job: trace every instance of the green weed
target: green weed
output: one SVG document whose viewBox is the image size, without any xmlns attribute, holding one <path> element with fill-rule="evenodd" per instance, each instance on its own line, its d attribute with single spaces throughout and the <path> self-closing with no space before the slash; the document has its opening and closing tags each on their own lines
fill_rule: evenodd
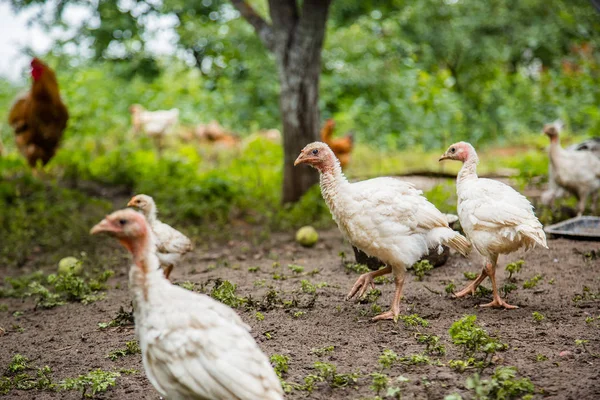
<svg viewBox="0 0 600 400">
<path fill-rule="evenodd" d="M 520 272 L 523 265 L 524 265 L 524 261 L 522 260 L 518 260 L 518 261 L 507 264 L 508 265 L 504 268 L 509 274 L 508 280 L 512 279 L 513 275 L 518 273 Z"/>
<path fill-rule="evenodd" d="M 297 265 L 291 264 L 287 267 L 295 274 L 300 274 L 304 272 L 304 267 Z"/>
<path fill-rule="evenodd" d="M 410 328 L 427 327 L 429 326 L 429 322 L 417 314 L 410 314 L 412 315 L 403 316 L 405 315 L 400 315 L 399 314 L 398 319 L 403 321 L 405 327 Z"/>
<path fill-rule="evenodd" d="M 530 289 L 536 287 L 539 282 L 542 278 L 542 274 L 538 274 L 536 275 L 530 279 L 524 282 L 523 287 L 525 289 Z"/>
<path fill-rule="evenodd" d="M 284 377 L 287 373 L 289 369 L 289 365 L 290 357 L 285 355 L 278 354 L 274 354 L 269 358 L 272 364 L 275 372 L 280 379 Z"/>
<path fill-rule="evenodd" d="M 487 365 L 487 357 L 499 351 L 505 350 L 509 347 L 496 339 L 491 337 L 484 329 L 477 325 L 475 315 L 469 315 L 453 323 L 449 330 L 449 333 L 453 343 L 463 349 L 463 355 L 469 358 L 477 357 L 482 360 L 483 365 Z M 472 363 L 457 363 L 455 367 L 462 368 L 467 367 Z"/>
<path fill-rule="evenodd" d="M 331 345 L 332 346 L 328 346 L 320 348 L 313 348 L 310 352 L 320 357 L 325 356 L 323 355 L 328 355 L 334 352 L 335 346 Z"/>
<path fill-rule="evenodd" d="M 474 272 L 470 272 L 466 271 L 467 272 L 463 272 L 464 278 L 471 281 L 476 279 L 478 276 L 478 274 Z"/>
<path fill-rule="evenodd" d="M 371 271 L 367 266 L 363 264 L 349 263 L 345 263 L 344 265 L 347 270 L 360 274 L 371 272 Z"/>
<path fill-rule="evenodd" d="M 126 342 L 126 347 L 123 349 L 119 349 L 111 351 L 107 356 L 110 360 L 115 361 L 119 358 L 129 355 L 139 354 L 141 353 L 141 349 L 138 342 L 135 340 Z"/>
<path fill-rule="evenodd" d="M 430 271 L 433 269 L 433 265 L 427 260 L 421 260 L 411 266 L 409 269 L 413 271 L 413 273 L 415 276 L 417 281 L 422 281 L 425 275 Z"/>
<path fill-rule="evenodd" d="M 68 378 L 60 382 L 59 387 L 62 390 L 76 390 L 81 392 L 83 397 L 92 397 L 99 393 L 106 392 L 110 387 L 114 387 L 116 383 L 116 379 L 121 375 L 117 372 L 104 371 L 101 369 L 96 369 L 84 375 L 81 375 L 76 378 Z"/>
<path fill-rule="evenodd" d="M 236 293 L 237 285 L 234 284 L 226 280 L 222 280 L 218 278 L 214 282 L 214 286 L 210 293 L 211 297 L 233 308 L 236 308 L 242 305 L 246 302 L 245 298 L 237 296 Z"/>
<path fill-rule="evenodd" d="M 390 369 L 393 364 L 397 362 L 399 358 L 398 354 L 393 351 L 394 350 L 387 349 L 383 351 L 382 355 L 379 356 L 378 361 L 381 367 L 381 370 Z"/>
<path fill-rule="evenodd" d="M 513 399 L 530 399 L 535 391 L 535 387 L 528 378 L 523 378 L 517 379 L 517 369 L 514 367 L 498 367 L 489 380 L 482 380 L 478 373 L 466 379 L 466 388 L 474 391 L 475 399 L 504 399 L 508 400 Z"/>
<path fill-rule="evenodd" d="M 533 320 L 538 323 L 544 320 L 545 318 L 546 317 L 542 314 L 538 312 L 533 312 L 532 315 Z"/>
<path fill-rule="evenodd" d="M 444 345 L 439 343 L 440 339 L 438 336 L 420 333 L 416 337 L 418 343 L 426 345 L 425 353 L 432 355 L 437 355 L 442 356 L 446 354 L 446 349 Z"/>
<path fill-rule="evenodd" d="M 31 368 L 29 364 L 29 359 L 26 357 L 20 354 L 15 354 L 17 355 L 14 355 L 8 367 L 8 372 L 13 374 L 17 373 L 22 372 Z"/>
</svg>

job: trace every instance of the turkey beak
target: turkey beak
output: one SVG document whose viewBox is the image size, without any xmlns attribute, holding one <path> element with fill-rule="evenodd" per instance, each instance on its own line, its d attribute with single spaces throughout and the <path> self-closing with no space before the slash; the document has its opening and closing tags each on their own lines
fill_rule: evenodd
<svg viewBox="0 0 600 400">
<path fill-rule="evenodd" d="M 90 234 L 93 235 L 98 233 L 107 232 L 116 232 L 116 231 L 112 224 L 105 218 L 100 222 L 93 227 L 90 231 Z"/>
<path fill-rule="evenodd" d="M 135 207 L 135 204 L 133 199 L 132 199 L 127 203 L 127 207 Z"/>
<path fill-rule="evenodd" d="M 447 155 L 447 153 L 445 153 L 439 158 L 438 162 L 440 162 L 444 160 L 450 159 L 450 156 Z"/>
<path fill-rule="evenodd" d="M 294 163 L 294 166 L 296 166 L 300 164 L 305 163 L 306 161 L 304 158 L 304 152 L 301 152 L 297 158 Z"/>
</svg>

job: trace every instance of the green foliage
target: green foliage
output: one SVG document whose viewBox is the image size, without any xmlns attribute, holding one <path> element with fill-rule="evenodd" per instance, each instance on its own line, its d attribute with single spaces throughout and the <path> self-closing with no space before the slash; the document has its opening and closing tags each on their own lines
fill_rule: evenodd
<svg viewBox="0 0 600 400">
<path fill-rule="evenodd" d="M 387 349 L 383 351 L 382 355 L 379 356 L 378 362 L 381 366 L 382 370 L 389 369 L 394 363 L 398 361 L 399 357 L 397 353 L 396 354 L 393 350 Z"/>
<path fill-rule="evenodd" d="M 358 380 L 359 375 L 358 373 L 342 374 L 337 373 L 337 367 L 333 364 L 318 361 L 314 363 L 314 367 L 318 373 L 316 375 L 324 381 L 329 383 L 330 387 L 333 388 L 352 386 L 356 384 Z"/>
<path fill-rule="evenodd" d="M 313 348 L 310 352 L 320 357 L 333 353 L 335 349 L 335 346 L 331 345 L 332 346 L 327 346 L 320 348 Z"/>
<path fill-rule="evenodd" d="M 545 319 L 545 316 L 542 314 L 538 312 L 533 312 L 532 315 L 534 321 L 539 323 Z"/>
<path fill-rule="evenodd" d="M 307 280 L 303 280 L 305 279 L 301 280 L 301 291 L 304 293 L 311 294 L 315 294 L 316 292 L 316 286 L 311 283 Z"/>
<path fill-rule="evenodd" d="M 478 274 L 473 272 L 469 272 L 467 271 L 462 274 L 464 275 L 465 279 L 470 280 L 475 280 L 477 278 Z"/>
<path fill-rule="evenodd" d="M 372 271 L 367 266 L 363 264 L 351 263 L 344 263 L 345 268 L 356 273 L 361 274 L 367 273 Z"/>
<path fill-rule="evenodd" d="M 245 303 L 246 299 L 242 297 L 237 296 L 236 293 L 237 285 L 234 284 L 226 280 L 222 280 L 220 279 L 215 280 L 213 289 L 211 291 L 210 296 L 215 299 L 233 308 L 239 307 Z"/>
<path fill-rule="evenodd" d="M 141 349 L 137 341 L 133 340 L 135 341 L 130 341 L 126 342 L 126 347 L 123 349 L 119 349 L 111 351 L 107 356 L 110 360 L 115 361 L 119 358 L 129 355 L 139 354 L 141 353 Z"/>
<path fill-rule="evenodd" d="M 498 367 L 489 380 L 482 380 L 478 373 L 467 379 L 465 386 L 474 392 L 474 398 L 479 400 L 498 399 L 504 400 L 517 399 L 521 399 L 531 398 L 531 394 L 535 393 L 535 387 L 528 378 L 521 378 L 517 379 L 517 369 L 514 367 Z"/>
<path fill-rule="evenodd" d="M 285 355 L 277 354 L 273 354 L 270 358 L 270 360 L 273 365 L 274 370 L 280 379 L 288 372 L 289 366 L 290 357 Z"/>
<path fill-rule="evenodd" d="M 295 274 L 300 274 L 304 272 L 304 267 L 297 265 L 291 264 L 287 267 Z"/>
<path fill-rule="evenodd" d="M 542 275 L 540 274 L 536 274 L 535 276 L 528 280 L 524 282 L 523 287 L 525 289 L 531 289 L 535 287 L 539 282 L 542 278 Z"/>
<path fill-rule="evenodd" d="M 417 314 L 410 314 L 412 315 L 403 316 L 405 315 L 400 315 L 399 314 L 398 319 L 403 321 L 405 326 L 405 327 L 409 328 L 410 327 L 427 327 L 429 326 L 429 322 Z"/>
<path fill-rule="evenodd" d="M 103 298 L 105 294 L 99 292 L 106 290 L 105 282 L 115 273 L 111 270 L 106 270 L 93 273 L 86 272 L 83 277 L 73 274 L 73 272 L 68 272 L 64 274 L 50 274 L 46 276 L 40 271 L 30 274 L 14 278 L 9 277 L 4 280 L 11 286 L 0 289 L 0 297 L 28 297 L 32 296 L 36 299 L 37 305 L 46 308 L 50 308 L 65 304 L 65 302 L 79 302 L 86 304 Z"/>
<path fill-rule="evenodd" d="M 60 382 L 59 386 L 61 390 L 76 390 L 81 392 L 83 397 L 92 397 L 99 393 L 106 392 L 110 387 L 114 387 L 116 383 L 116 379 L 121 375 L 117 372 L 104 371 L 101 369 L 97 369 L 91 371 L 85 375 L 81 375 L 76 378 L 68 378 Z"/>
<path fill-rule="evenodd" d="M 412 265 L 410 269 L 412 270 L 415 276 L 417 281 L 422 281 L 424 277 L 427 273 L 433 269 L 433 265 L 427 260 L 422 260 Z"/>
<path fill-rule="evenodd" d="M 453 294 L 456 288 L 456 284 L 455 286 L 454 282 L 449 282 L 445 287 L 445 292 L 448 294 Z"/>
<path fill-rule="evenodd" d="M 449 333 L 453 343 L 462 348 L 464 355 L 471 357 L 481 352 L 487 355 L 507 349 L 508 346 L 491 337 L 485 330 L 476 324 L 476 315 L 469 315 L 453 323 L 449 330 Z"/>
<path fill-rule="evenodd" d="M 378 396 L 381 391 L 382 391 L 386 389 L 389 383 L 390 379 L 388 375 L 381 373 L 372 373 L 371 375 L 372 379 L 372 383 L 370 387 L 369 388 L 377 393 Z"/>
<path fill-rule="evenodd" d="M 8 367 L 8 372 L 13 374 L 25 371 L 25 370 L 30 369 L 29 363 L 29 359 L 26 357 L 20 354 L 15 354 L 17 355 L 14 355 Z"/>
<path fill-rule="evenodd" d="M 259 321 L 263 321 L 265 317 L 263 316 L 265 315 L 258 311 L 255 314 L 255 318 Z"/>
<path fill-rule="evenodd" d="M 440 339 L 438 336 L 420 333 L 416 337 L 418 343 L 426 345 L 425 353 L 432 355 L 437 355 L 442 356 L 446 354 L 446 349 L 444 345 L 439 343 Z"/>
<path fill-rule="evenodd" d="M 508 280 L 512 279 L 513 275 L 518 273 L 520 272 L 523 265 L 524 265 L 524 261 L 523 260 L 519 260 L 517 261 L 506 265 L 505 269 L 509 274 Z"/>
<path fill-rule="evenodd" d="M 126 312 L 122 306 L 121 306 L 115 318 L 107 323 L 103 322 L 98 323 L 98 327 L 101 329 L 105 329 L 111 327 L 123 326 L 132 325 L 134 322 L 133 310 L 130 312 Z"/>
</svg>

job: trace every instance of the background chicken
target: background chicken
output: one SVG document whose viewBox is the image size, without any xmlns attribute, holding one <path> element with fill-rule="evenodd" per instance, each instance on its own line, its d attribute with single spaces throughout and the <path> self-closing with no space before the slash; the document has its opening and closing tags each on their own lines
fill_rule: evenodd
<svg viewBox="0 0 600 400">
<path fill-rule="evenodd" d="M 325 143 L 315 142 L 306 146 L 295 161 L 295 165 L 306 163 L 318 169 L 321 175 L 321 189 L 323 197 L 344 237 L 353 245 L 368 255 L 377 258 L 386 264 L 386 268 L 364 274 L 359 278 L 349 293 L 348 299 L 357 294 L 360 298 L 370 286 L 374 288 L 373 278 L 393 272 L 396 288 L 390 311 L 380 314 L 372 319 L 395 319 L 399 314 L 405 272 L 406 268 L 411 266 L 431 249 L 441 252 L 444 244 L 449 246 L 465 255 L 469 253 L 470 243 L 457 232 L 450 229 L 446 217 L 422 196 L 422 192 L 410 184 L 393 178 L 378 178 L 350 184 L 342 173 L 340 165 L 333 152 Z"/>
<path fill-rule="evenodd" d="M 546 239 L 542 225 L 534 214 L 532 205 L 525 197 L 509 186 L 494 180 L 478 178 L 476 171 L 478 157 L 472 145 L 465 142 L 460 142 L 450 146 L 446 152 L 441 156 L 439 161 L 448 159 L 460 161 L 464 163 L 457 177 L 458 213 L 461 226 L 471 243 L 486 259 L 486 263 L 480 275 L 469 285 L 454 296 L 462 297 L 470 293 L 475 295 L 475 290 L 484 279 L 489 276 L 492 283 L 493 301 L 482 306 L 492 307 L 517 308 L 500 299 L 495 277 L 498 255 L 511 253 L 522 247 L 531 248 L 537 244 L 547 248 Z"/>
<path fill-rule="evenodd" d="M 249 328 L 233 310 L 205 295 L 192 292 L 171 284 L 158 269 L 159 262 L 153 250 L 152 237 L 145 219 L 141 214 L 129 209 L 114 212 L 92 228 L 91 234 L 106 232 L 115 236 L 133 254 L 134 262 L 130 271 L 130 287 L 134 298 L 136 331 L 142 352 L 142 360 L 147 377 L 161 395 L 168 399 L 257 400 L 279 400 L 284 398 L 280 383 L 267 358 L 258 346 L 249 332 Z"/>
<path fill-rule="evenodd" d="M 582 215 L 585 210 L 587 199 L 591 194 L 593 212 L 596 213 L 598 200 L 597 196 L 600 189 L 600 141 L 596 138 L 588 140 L 572 148 L 563 149 L 560 144 L 559 136 L 562 126 L 560 122 L 544 125 L 544 132 L 551 140 L 549 155 L 550 160 L 549 181 L 549 190 L 543 193 L 542 201 L 549 204 L 557 197 L 563 194 L 558 188 L 574 195 L 578 198 L 578 215 Z"/>
<path fill-rule="evenodd" d="M 15 133 L 15 139 L 18 149 L 26 158 L 30 166 L 34 168 L 41 162 L 42 166 L 46 165 L 54 155 L 58 147 L 69 118 L 68 111 L 61 99 L 58 85 L 54 71 L 39 59 L 35 58 L 31 61 L 31 74 L 33 81 L 31 89 L 17 98 L 10 111 L 8 121 Z"/>
<path fill-rule="evenodd" d="M 350 156 L 353 149 L 353 134 L 349 133 L 344 138 L 333 138 L 333 132 L 335 128 L 335 121 L 332 119 L 327 119 L 321 130 L 321 141 L 328 145 L 340 162 L 342 168 L 345 168 L 348 164 L 350 160 Z"/>
<path fill-rule="evenodd" d="M 196 127 L 195 132 L 196 137 L 201 141 L 209 142 L 224 147 L 235 147 L 240 142 L 240 138 L 236 135 L 226 130 L 216 121 L 212 121 L 207 124 L 200 124 Z"/>
<path fill-rule="evenodd" d="M 177 125 L 179 118 L 179 111 L 176 107 L 170 110 L 147 111 L 140 104 L 132 104 L 130 108 L 133 129 L 135 133 L 143 132 L 153 140 L 159 151 L 162 151 L 165 137 L 170 134 L 175 125 Z"/>
<path fill-rule="evenodd" d="M 182 256 L 193 249 L 193 245 L 190 239 L 182 233 L 157 219 L 157 209 L 154 200 L 149 196 L 141 194 L 135 196 L 128 202 L 127 206 L 139 208 L 146 218 L 154 235 L 154 239 L 160 264 L 164 271 L 165 277 L 169 278 L 171 272 L 174 266 L 180 261 Z"/>
</svg>

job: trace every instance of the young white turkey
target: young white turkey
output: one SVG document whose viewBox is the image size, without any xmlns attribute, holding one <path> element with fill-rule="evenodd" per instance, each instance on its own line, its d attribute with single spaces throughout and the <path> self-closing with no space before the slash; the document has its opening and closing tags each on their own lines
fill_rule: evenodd
<svg viewBox="0 0 600 400">
<path fill-rule="evenodd" d="M 543 195 L 542 201 L 547 204 L 551 204 L 555 197 L 562 195 L 561 189 L 575 195 L 578 199 L 578 215 L 582 215 L 585 210 L 587 199 L 591 194 L 593 213 L 597 212 L 598 192 L 600 188 L 600 143 L 596 138 L 590 139 L 578 145 L 565 149 L 561 148 L 559 136 L 562 126 L 560 122 L 544 125 L 544 132 L 551 140 L 549 155 L 550 159 L 549 188 Z"/>
<path fill-rule="evenodd" d="M 157 255 L 160 261 L 160 265 L 164 269 L 165 277 L 168 279 L 173 268 L 180 260 L 182 256 L 193 249 L 193 245 L 190 239 L 177 230 L 157 219 L 157 209 L 153 198 L 147 195 L 141 194 L 135 196 L 128 202 L 127 206 L 139 208 L 148 221 L 155 238 L 154 242 L 157 249 Z"/>
<path fill-rule="evenodd" d="M 192 292 L 171 284 L 159 270 L 159 261 L 155 254 L 150 229 L 144 217 L 133 210 L 127 209 L 114 212 L 91 229 L 92 234 L 105 232 L 114 236 L 132 253 L 134 263 L 131 267 L 129 278 L 135 306 L 135 326 L 141 349 L 143 365 L 148 378 L 160 395 L 168 399 L 253 400 L 257 399 L 274 400 L 284 399 L 280 383 L 267 358 L 258 346 L 249 332 L 249 328 L 231 308 L 205 295 Z"/>
<path fill-rule="evenodd" d="M 323 142 L 315 142 L 306 146 L 295 161 L 295 165 L 308 164 L 320 171 L 320 184 L 323 197 L 344 237 L 354 246 L 370 256 L 378 258 L 388 267 L 361 275 L 347 296 L 348 300 L 357 294 L 360 298 L 370 287 L 374 288 L 373 278 L 392 272 L 396 288 L 390 311 L 385 312 L 373 318 L 374 320 L 393 319 L 399 315 L 403 284 L 406 268 L 411 266 L 430 250 L 441 251 L 444 244 L 466 255 L 470 249 L 470 244 L 463 236 L 449 228 L 446 217 L 422 196 L 422 192 L 410 184 L 393 178 L 377 178 L 355 183 L 348 182 L 342 172 L 339 162 L 330 148 Z"/>
<path fill-rule="evenodd" d="M 525 197 L 509 186 L 494 180 L 479 178 L 476 172 L 476 167 L 479 160 L 475 150 L 471 144 L 461 141 L 449 147 L 439 160 L 457 160 L 464 163 L 457 177 L 458 213 L 461 226 L 470 242 L 487 261 L 481 273 L 473 282 L 455 296 L 462 297 L 470 293 L 474 294 L 476 289 L 483 280 L 489 276 L 492 283 L 493 301 L 483 307 L 517 308 L 506 303 L 499 295 L 495 277 L 495 273 L 499 254 L 507 254 L 515 251 L 522 247 L 529 248 L 539 245 L 547 248 L 546 239 L 542 225 L 534 214 L 532 205 Z"/>
</svg>

